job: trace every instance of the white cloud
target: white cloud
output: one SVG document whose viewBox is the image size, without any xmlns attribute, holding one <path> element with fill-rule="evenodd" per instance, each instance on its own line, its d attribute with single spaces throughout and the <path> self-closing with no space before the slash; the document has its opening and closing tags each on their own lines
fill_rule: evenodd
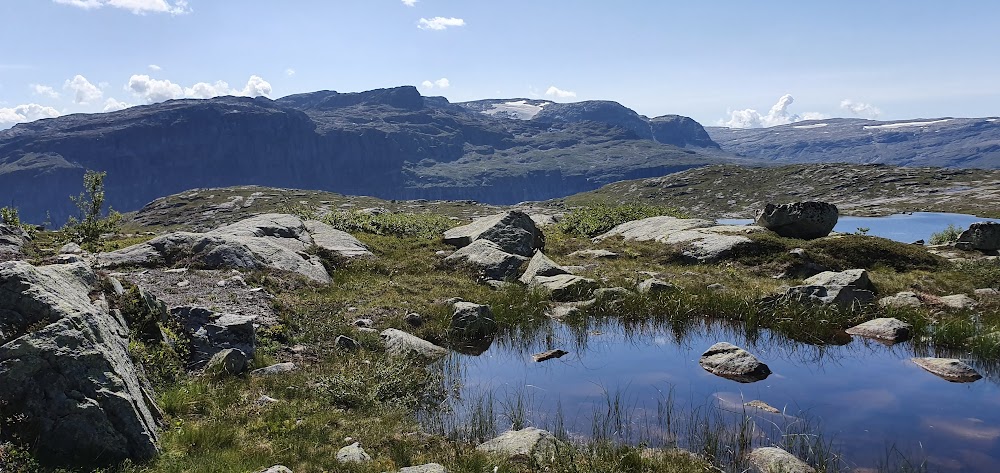
<svg viewBox="0 0 1000 473">
<path fill-rule="evenodd" d="M 450 83 L 449 79 L 445 78 L 441 78 L 433 81 L 426 80 L 421 83 L 421 86 L 428 89 L 438 88 L 441 89 L 446 89 L 450 87 Z"/>
<path fill-rule="evenodd" d="M 574 98 L 578 95 L 574 92 L 560 89 L 554 86 L 550 86 L 543 95 L 556 98 Z"/>
<path fill-rule="evenodd" d="M 6 128 L 18 123 L 29 122 L 44 118 L 52 118 L 60 116 L 59 111 L 51 107 L 32 103 L 20 105 L 10 108 L 0 108 L 0 128 Z"/>
<path fill-rule="evenodd" d="M 845 99 L 840 102 L 840 107 L 854 114 L 852 115 L 874 119 L 879 117 L 882 113 L 880 109 L 871 104 L 860 102 L 856 102 L 850 99 Z"/>
<path fill-rule="evenodd" d="M 766 115 L 760 113 L 754 109 L 735 110 L 729 112 L 729 120 L 720 120 L 717 124 L 733 128 L 761 128 L 787 124 L 804 120 L 815 120 L 829 118 L 824 114 L 816 112 L 806 112 L 801 115 L 790 113 L 787 108 L 795 101 L 789 93 L 779 99 Z"/>
<path fill-rule="evenodd" d="M 155 64 L 151 64 L 147 66 L 150 70 L 155 71 L 160 71 L 162 70 L 161 66 Z"/>
<path fill-rule="evenodd" d="M 465 20 L 458 18 L 435 17 L 431 19 L 421 18 L 418 22 L 418 28 L 426 30 L 444 30 L 450 27 L 456 27 L 465 26 Z"/>
<path fill-rule="evenodd" d="M 133 105 L 120 101 L 119 101 L 112 97 L 107 99 L 103 108 L 103 112 L 111 112 L 125 109 L 130 107 Z"/>
<path fill-rule="evenodd" d="M 183 87 L 168 80 L 161 80 L 153 79 L 147 75 L 132 75 L 129 80 L 126 89 L 149 103 L 159 102 L 171 99 L 180 98 L 184 97 L 184 91 Z"/>
<path fill-rule="evenodd" d="M 60 97 L 60 94 L 53 87 L 37 84 L 31 84 L 30 87 L 35 95 L 43 96 L 49 98 L 56 99 Z"/>
<path fill-rule="evenodd" d="M 102 91 L 83 76 L 77 74 L 73 79 L 64 81 L 64 89 L 73 91 L 74 95 L 74 102 L 78 104 L 88 104 L 100 100 L 103 95 Z"/>
<path fill-rule="evenodd" d="M 175 0 L 171 2 L 167 0 L 53 0 L 55 3 L 68 5 L 88 10 L 106 7 L 118 8 L 128 10 L 134 14 L 141 15 L 149 13 L 167 13 L 173 15 L 185 14 L 191 11 L 186 0 Z"/>
<path fill-rule="evenodd" d="M 295 76 L 296 72 L 296 70 L 292 68 L 288 68 L 285 72 L 286 76 L 291 77 Z"/>
<path fill-rule="evenodd" d="M 229 95 L 254 97 L 271 95 L 272 89 L 271 83 L 256 75 L 252 75 L 242 89 L 231 88 L 227 82 L 219 80 L 213 83 L 203 82 L 196 83 L 190 87 L 183 87 L 168 80 L 153 79 L 147 75 L 132 75 L 125 89 L 148 103 L 155 103 L 171 99 L 190 98 L 205 99 L 220 96 Z"/>
<path fill-rule="evenodd" d="M 403 4 L 409 7 L 414 7 L 415 5 L 419 0 L 401 0 Z"/>
</svg>

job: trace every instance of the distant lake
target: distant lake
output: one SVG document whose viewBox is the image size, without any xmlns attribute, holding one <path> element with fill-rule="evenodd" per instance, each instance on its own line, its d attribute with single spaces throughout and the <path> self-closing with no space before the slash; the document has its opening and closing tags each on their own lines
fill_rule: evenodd
<svg viewBox="0 0 1000 473">
<path fill-rule="evenodd" d="M 963 214 L 924 212 L 916 212 L 909 214 L 896 214 L 883 217 L 863 217 L 841 216 L 833 231 L 844 233 L 855 233 L 860 228 L 869 228 L 868 235 L 877 236 L 901 242 L 908 243 L 918 240 L 929 241 L 932 233 L 939 232 L 946 228 L 949 224 L 964 229 L 968 228 L 972 223 L 983 221 L 996 221 L 971 215 Z M 753 223 L 753 219 L 718 219 L 718 223 L 728 225 L 741 225 Z"/>
</svg>

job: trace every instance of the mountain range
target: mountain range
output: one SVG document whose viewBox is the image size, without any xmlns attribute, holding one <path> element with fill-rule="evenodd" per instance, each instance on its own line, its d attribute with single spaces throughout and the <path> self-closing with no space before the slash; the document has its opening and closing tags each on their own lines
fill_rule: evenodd
<svg viewBox="0 0 1000 473">
<path fill-rule="evenodd" d="M 813 121 L 762 129 L 705 128 L 693 119 L 677 115 L 648 118 L 612 100 L 565 103 L 519 98 L 452 103 L 442 97 L 424 97 L 412 86 L 353 93 L 325 91 L 293 95 L 278 99 L 238 97 L 175 100 L 102 114 L 77 114 L 21 124 L 0 133 L 0 204 L 18 207 L 25 221 L 39 222 L 47 219 L 58 225 L 75 213 L 68 196 L 80 193 L 84 170 L 106 171 L 107 202 L 118 211 L 134 211 L 156 198 L 194 188 L 256 185 L 320 190 L 390 199 L 469 199 L 498 204 L 557 198 L 594 189 L 613 182 L 658 176 L 711 164 L 765 165 L 805 162 L 839 162 L 986 168 L 1000 168 L 1000 123 L 995 119 L 945 119 L 889 122 L 849 119 Z"/>
</svg>

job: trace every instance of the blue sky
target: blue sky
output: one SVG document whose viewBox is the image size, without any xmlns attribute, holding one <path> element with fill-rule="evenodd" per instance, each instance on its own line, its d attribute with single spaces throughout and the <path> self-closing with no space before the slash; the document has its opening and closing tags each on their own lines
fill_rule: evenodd
<svg viewBox="0 0 1000 473">
<path fill-rule="evenodd" d="M 0 0 L 5 42 L 0 58 L 0 129 L 24 120 L 77 112 L 98 112 L 174 98 L 232 94 L 280 96 L 325 89 L 347 92 L 409 84 L 418 86 L 425 95 L 442 95 L 453 101 L 524 97 L 566 101 L 613 99 L 647 116 L 675 113 L 690 116 L 706 125 L 763 126 L 816 117 L 857 116 L 886 119 L 1000 115 L 1000 42 L 997 37 L 1000 2 L 990 1 L 748 1 L 426 0 L 187 0 Z"/>
</svg>

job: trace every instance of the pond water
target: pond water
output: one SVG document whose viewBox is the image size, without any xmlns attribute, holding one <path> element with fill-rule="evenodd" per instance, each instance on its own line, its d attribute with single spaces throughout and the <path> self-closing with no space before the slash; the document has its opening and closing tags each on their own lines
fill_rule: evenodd
<svg viewBox="0 0 1000 473">
<path fill-rule="evenodd" d="M 905 243 L 909 243 L 919 240 L 929 241 L 932 233 L 943 231 L 948 225 L 954 225 L 965 230 L 972 223 L 992 220 L 965 214 L 922 212 L 915 212 L 908 214 L 896 214 L 883 217 L 863 217 L 841 216 L 833 231 L 844 233 L 855 233 L 860 228 L 869 228 L 868 235 L 877 236 Z M 753 219 L 718 219 L 719 224 L 734 225 L 741 225 L 753 223 Z"/>
<path fill-rule="evenodd" d="M 655 446 L 676 445 L 700 451 L 699 434 L 690 426 L 710 420 L 735 425 L 746 415 L 751 419 L 755 446 L 780 444 L 793 438 L 805 441 L 817 440 L 842 456 L 840 464 L 847 468 L 878 466 L 897 453 L 915 462 L 926 461 L 933 471 L 995 472 L 1000 462 L 1000 371 L 996 366 L 965 359 L 986 377 L 974 383 L 951 383 L 930 374 L 908 360 L 914 356 L 963 356 L 952 353 L 931 353 L 910 343 L 889 346 L 856 337 L 843 346 L 815 346 L 799 343 L 765 330 L 750 336 L 734 326 L 721 323 L 698 322 L 696 326 L 676 330 L 668 326 L 624 326 L 614 321 L 575 329 L 552 320 L 531 337 L 523 334 L 499 339 L 479 357 L 453 353 L 443 362 L 453 382 L 454 397 L 441 408 L 453 411 L 451 427 L 438 425 L 442 431 L 470 426 L 485 395 L 492 395 L 497 430 L 503 432 L 523 415 L 523 423 L 582 438 L 608 438 L 629 443 Z M 763 381 L 745 384 L 711 375 L 697 363 L 705 349 L 719 341 L 728 341 L 746 349 L 770 366 L 773 374 Z M 570 354 L 549 361 L 533 362 L 531 354 L 554 348 L 566 349 Z M 743 408 L 744 401 L 760 400 L 783 411 L 783 415 Z"/>
</svg>

